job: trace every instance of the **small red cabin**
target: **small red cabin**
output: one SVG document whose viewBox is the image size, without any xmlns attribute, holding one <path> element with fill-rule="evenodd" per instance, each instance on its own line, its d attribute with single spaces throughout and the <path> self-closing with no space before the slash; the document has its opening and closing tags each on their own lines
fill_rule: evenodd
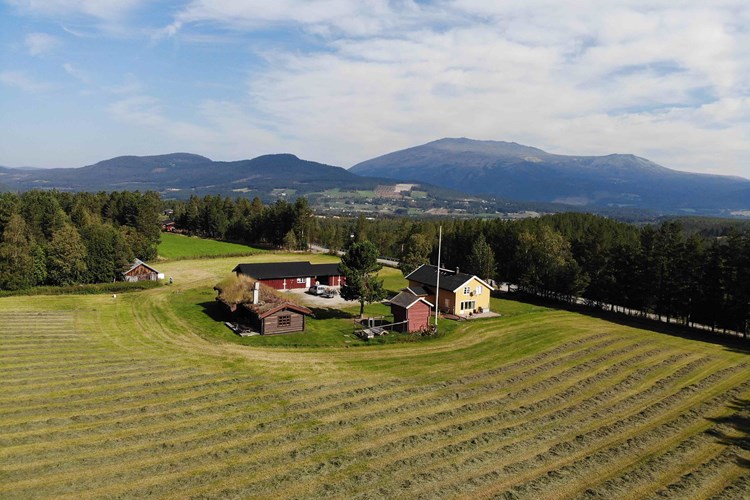
<svg viewBox="0 0 750 500">
<path fill-rule="evenodd" d="M 402 332 L 413 332 L 429 328 L 429 322 L 433 305 L 425 300 L 425 299 L 407 291 L 403 291 L 390 301 L 391 312 L 394 318 L 395 329 Z"/>
</svg>

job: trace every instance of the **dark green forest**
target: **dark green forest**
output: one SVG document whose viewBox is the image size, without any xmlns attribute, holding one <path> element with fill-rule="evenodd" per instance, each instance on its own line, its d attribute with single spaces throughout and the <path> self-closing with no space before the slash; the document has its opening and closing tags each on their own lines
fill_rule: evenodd
<svg viewBox="0 0 750 500">
<path fill-rule="evenodd" d="M 135 258 L 146 260 L 155 258 L 161 230 L 160 219 L 162 203 L 157 192 L 72 193 L 34 190 L 22 194 L 0 193 L 0 290 L 20 290 L 43 285 L 64 286 L 81 284 L 111 282 L 119 278 L 121 272 L 129 267 Z"/>
</svg>

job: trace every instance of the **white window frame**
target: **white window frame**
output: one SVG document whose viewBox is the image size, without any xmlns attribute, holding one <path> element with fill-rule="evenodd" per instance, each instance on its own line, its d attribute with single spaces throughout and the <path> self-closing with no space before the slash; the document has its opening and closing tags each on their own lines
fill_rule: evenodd
<svg viewBox="0 0 750 500">
<path fill-rule="evenodd" d="M 463 291 L 464 295 L 470 295 L 471 291 L 471 287 L 469 286 L 464 286 Z"/>
<path fill-rule="evenodd" d="M 472 311 L 477 308 L 476 307 L 476 301 L 474 300 L 469 300 L 465 301 L 461 301 L 460 304 L 460 311 Z M 469 306 L 467 305 L 471 305 L 471 307 L 466 307 L 464 306 Z"/>
<path fill-rule="evenodd" d="M 475 292 L 476 295 L 481 295 L 483 287 L 480 285 L 476 287 Z"/>
<path fill-rule="evenodd" d="M 302 284 L 306 283 L 306 279 L 304 278 L 297 278 L 297 284 Z"/>
</svg>

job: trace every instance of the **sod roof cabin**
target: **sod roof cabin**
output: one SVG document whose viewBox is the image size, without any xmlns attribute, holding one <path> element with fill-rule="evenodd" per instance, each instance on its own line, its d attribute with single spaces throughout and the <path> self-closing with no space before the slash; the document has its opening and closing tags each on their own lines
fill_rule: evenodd
<svg viewBox="0 0 750 500">
<path fill-rule="evenodd" d="M 282 296 L 273 289 L 257 281 L 245 276 L 232 276 L 213 287 L 218 293 L 216 300 L 223 305 L 233 316 L 236 321 L 255 330 L 262 335 L 280 334 L 305 331 L 306 316 L 312 316 L 312 311 Z"/>
<path fill-rule="evenodd" d="M 267 285 L 277 290 L 285 290 L 307 288 L 315 284 L 320 284 L 328 286 L 340 286 L 344 284 L 344 278 L 338 264 L 334 263 L 326 264 L 315 264 L 305 261 L 294 261 L 292 262 L 282 262 L 239 264 L 232 270 L 239 276 L 247 276 L 259 280 L 262 284 Z"/>
</svg>

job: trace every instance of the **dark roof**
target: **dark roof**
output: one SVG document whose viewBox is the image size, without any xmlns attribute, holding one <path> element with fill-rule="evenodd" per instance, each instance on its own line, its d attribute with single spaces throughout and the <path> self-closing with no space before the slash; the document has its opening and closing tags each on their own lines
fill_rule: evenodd
<svg viewBox="0 0 750 500">
<path fill-rule="evenodd" d="M 337 276 L 343 274 L 339 267 L 339 264 L 335 263 L 331 263 L 327 264 L 311 264 L 314 271 L 313 275 L 318 276 Z"/>
<path fill-rule="evenodd" d="M 426 296 L 431 294 L 424 288 L 420 286 L 411 286 L 404 289 L 404 290 L 409 292 L 417 296 Z"/>
<path fill-rule="evenodd" d="M 433 305 L 422 298 L 411 293 L 406 291 L 402 291 L 392 299 L 390 300 L 390 304 L 399 306 L 408 309 L 417 302 L 421 301 L 426 303 L 428 306 L 432 307 Z"/>
<path fill-rule="evenodd" d="M 290 278 L 337 275 L 341 274 L 337 264 L 312 264 L 308 262 L 295 261 L 297 262 L 284 262 L 264 263 L 242 264 L 237 265 L 232 271 L 261 280 L 267 279 Z"/>
<path fill-rule="evenodd" d="M 489 289 L 494 290 L 491 286 L 483 280 L 473 275 L 458 272 L 451 270 L 440 268 L 440 289 L 453 291 L 457 289 L 473 278 L 477 279 Z M 406 280 L 415 281 L 421 284 L 433 287 L 437 287 L 437 266 L 425 264 L 406 276 Z"/>
<path fill-rule="evenodd" d="M 474 277 L 473 275 L 440 268 L 440 288 L 451 291 L 455 290 Z M 425 264 L 406 276 L 406 279 L 434 287 L 437 287 L 437 266 Z"/>
</svg>

